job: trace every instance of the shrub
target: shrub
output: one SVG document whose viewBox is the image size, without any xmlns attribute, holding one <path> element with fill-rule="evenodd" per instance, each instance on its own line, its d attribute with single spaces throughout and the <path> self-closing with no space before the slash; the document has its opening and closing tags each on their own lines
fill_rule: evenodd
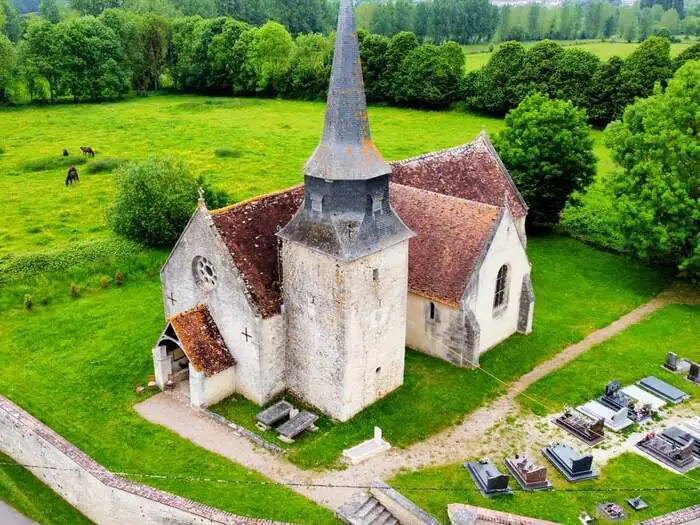
<svg viewBox="0 0 700 525">
<path fill-rule="evenodd" d="M 98 160 L 89 163 L 85 169 L 86 172 L 91 174 L 114 171 L 114 170 L 127 163 L 129 161 L 122 159 L 107 158 Z"/>
<path fill-rule="evenodd" d="M 109 280 L 107 276 L 102 276 L 99 281 L 99 282 L 101 288 L 105 289 L 107 288 L 109 284 Z"/>
<path fill-rule="evenodd" d="M 225 157 L 237 158 L 241 157 L 242 153 L 240 150 L 231 148 L 217 148 L 214 153 L 218 157 L 226 158 Z"/>
<path fill-rule="evenodd" d="M 70 288 L 70 293 L 71 297 L 77 298 L 81 295 L 81 290 L 79 286 L 75 283 L 71 283 Z"/>
<path fill-rule="evenodd" d="M 69 156 L 67 157 L 46 157 L 44 158 L 26 162 L 21 165 L 23 171 L 35 172 L 53 170 L 53 169 L 66 168 L 70 166 L 83 164 L 87 162 L 86 158 L 75 156 Z"/>
<path fill-rule="evenodd" d="M 170 157 L 152 157 L 142 162 L 130 163 L 121 167 L 117 174 L 117 194 L 115 203 L 108 213 L 108 223 L 115 232 L 127 238 L 152 246 L 170 247 L 176 241 L 190 217 L 196 205 L 198 192 L 198 184 L 183 161 Z"/>
<path fill-rule="evenodd" d="M 122 272 L 118 271 L 115 273 L 114 280 L 115 284 L 117 287 L 121 287 L 124 281 L 124 276 Z"/>
<path fill-rule="evenodd" d="M 30 310 L 32 309 L 33 305 L 33 299 L 31 295 L 29 294 L 25 294 L 24 299 L 24 305 L 25 309 Z"/>
<path fill-rule="evenodd" d="M 204 193 L 204 198 L 206 206 L 210 209 L 217 209 L 225 206 L 231 202 L 232 200 L 229 194 L 225 190 L 219 189 L 210 184 L 205 178 L 200 176 L 197 180 Z"/>
</svg>

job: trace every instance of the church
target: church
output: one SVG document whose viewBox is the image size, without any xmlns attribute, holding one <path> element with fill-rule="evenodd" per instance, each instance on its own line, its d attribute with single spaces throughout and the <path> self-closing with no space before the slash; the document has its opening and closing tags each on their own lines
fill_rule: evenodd
<svg viewBox="0 0 700 525">
<path fill-rule="evenodd" d="M 526 205 L 485 132 L 468 144 L 388 164 L 371 140 L 352 2 L 344 0 L 341 4 L 323 134 L 319 144 L 304 166 L 304 184 L 217 210 L 208 210 L 202 199 L 162 269 L 161 276 L 166 325 L 152 352 L 157 386 L 186 385 L 192 407 L 205 407 L 237 392 L 261 406 L 287 392 L 336 420 L 345 421 L 403 384 L 406 346 L 462 367 L 477 367 L 480 355 L 516 332 L 530 334 L 535 301 L 526 249 Z"/>
</svg>

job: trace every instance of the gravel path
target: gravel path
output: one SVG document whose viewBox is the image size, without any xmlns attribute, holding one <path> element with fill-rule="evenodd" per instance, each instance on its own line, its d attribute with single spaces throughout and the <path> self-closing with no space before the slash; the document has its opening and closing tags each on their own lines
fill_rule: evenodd
<svg viewBox="0 0 700 525">
<path fill-rule="evenodd" d="M 488 453 L 490 448 L 498 445 L 497 440 L 484 440 L 482 436 L 501 432 L 507 417 L 519 411 L 515 398 L 530 385 L 551 372 L 565 365 L 592 347 L 619 333 L 670 302 L 675 302 L 675 295 L 666 293 L 632 311 L 606 327 L 594 332 L 578 343 L 568 347 L 551 359 L 541 364 L 508 386 L 506 393 L 489 404 L 469 414 L 462 423 L 435 435 L 406 449 L 395 449 L 360 464 L 341 471 L 315 472 L 302 470 L 281 457 L 260 448 L 207 417 L 193 410 L 183 410 L 183 403 L 163 392 L 134 407 L 138 413 L 151 422 L 162 425 L 200 446 L 256 471 L 279 483 L 291 484 L 291 488 L 326 507 L 334 509 L 347 500 L 361 486 L 365 486 L 378 479 L 388 479 L 403 469 L 416 469 L 461 461 L 465 458 Z M 531 422 L 525 432 L 533 437 L 544 432 Z"/>
</svg>

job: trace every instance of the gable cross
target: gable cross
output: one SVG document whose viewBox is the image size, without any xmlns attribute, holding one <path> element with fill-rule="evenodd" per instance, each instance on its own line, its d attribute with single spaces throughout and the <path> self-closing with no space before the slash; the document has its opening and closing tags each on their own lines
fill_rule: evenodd
<svg viewBox="0 0 700 525">
<path fill-rule="evenodd" d="M 170 293 L 168 297 L 166 297 L 170 300 L 171 304 L 172 305 L 173 305 L 177 302 L 176 299 L 175 299 L 172 291 L 170 291 Z"/>
<path fill-rule="evenodd" d="M 242 333 L 245 337 L 247 343 L 249 339 L 252 339 L 252 335 L 249 334 L 246 327 Z"/>
</svg>

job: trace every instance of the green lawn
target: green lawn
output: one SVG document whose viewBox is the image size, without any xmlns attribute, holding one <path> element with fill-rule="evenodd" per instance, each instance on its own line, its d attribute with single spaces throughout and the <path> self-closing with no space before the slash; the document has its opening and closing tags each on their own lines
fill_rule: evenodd
<svg viewBox="0 0 700 525">
<path fill-rule="evenodd" d="M 582 339 L 587 334 L 606 325 L 658 293 L 668 282 L 663 275 L 621 256 L 600 252 L 572 239 L 554 236 L 530 237 L 528 252 L 533 266 L 533 281 L 537 298 L 533 333 L 529 336 L 514 336 L 483 356 L 480 364 L 485 370 L 505 381 L 512 381 L 567 346 Z M 405 384 L 397 391 L 364 411 L 347 423 L 340 424 L 322 421 L 318 432 L 306 436 L 289 448 L 288 456 L 294 462 L 306 468 L 326 468 L 334 465 L 342 449 L 371 437 L 373 425 L 380 425 L 388 441 L 398 447 L 408 446 L 462 420 L 464 415 L 474 410 L 499 392 L 502 385 L 481 370 L 464 370 L 417 352 L 408 351 L 406 361 Z M 238 396 L 213 408 L 217 412 L 253 430 L 256 407 Z M 274 441 L 274 435 L 269 432 L 264 436 Z"/>
<path fill-rule="evenodd" d="M 619 380 L 624 384 L 629 384 L 649 375 L 655 375 L 689 393 L 700 393 L 697 388 L 679 376 L 665 372 L 659 368 L 669 350 L 696 361 L 700 361 L 700 339 L 697 334 L 700 323 L 700 307 L 684 305 L 668 305 L 640 323 L 631 327 L 620 334 L 588 351 L 566 366 L 548 375 L 532 385 L 524 392 L 525 396 L 541 401 L 539 405 L 524 397 L 518 398 L 523 405 L 535 409 L 538 413 L 559 411 L 565 406 L 577 406 L 602 393 L 605 386 L 610 380 Z"/>
<path fill-rule="evenodd" d="M 613 56 L 625 57 L 632 53 L 640 44 L 638 43 L 616 42 L 602 42 L 595 40 L 578 42 L 566 41 L 556 41 L 560 44 L 566 47 L 573 47 L 586 50 L 592 52 L 603 60 L 607 60 Z M 487 63 L 491 55 L 486 45 L 482 44 L 477 44 L 473 46 L 468 45 L 463 47 L 465 51 L 466 71 L 471 71 L 479 69 Z M 671 43 L 671 52 L 672 56 L 676 56 L 695 42 Z M 533 46 L 536 42 L 527 42 L 523 44 L 527 47 Z"/>
<path fill-rule="evenodd" d="M 4 501 L 27 517 L 42 525 L 86 525 L 92 523 L 44 484 L 30 472 L 16 463 L 9 457 L 0 452 L 0 500 Z"/>
<path fill-rule="evenodd" d="M 401 474 L 391 480 L 390 484 L 445 524 L 449 523 L 446 508 L 449 503 L 465 503 L 567 524 L 576 524 L 581 510 L 595 516 L 596 504 L 603 502 L 615 502 L 623 506 L 628 514 L 627 523 L 635 522 L 695 504 L 700 500 L 700 470 L 696 470 L 685 477 L 672 473 L 637 455 L 629 453 L 616 458 L 606 465 L 598 479 L 574 484 L 568 483 L 550 466 L 548 473 L 554 484 L 554 491 L 529 493 L 517 490 L 512 496 L 485 498 L 478 493 L 468 472 L 462 465 L 452 465 Z M 649 508 L 641 512 L 634 512 L 624 500 L 640 495 L 649 504 Z M 546 461 L 540 457 L 537 461 Z"/>
</svg>

